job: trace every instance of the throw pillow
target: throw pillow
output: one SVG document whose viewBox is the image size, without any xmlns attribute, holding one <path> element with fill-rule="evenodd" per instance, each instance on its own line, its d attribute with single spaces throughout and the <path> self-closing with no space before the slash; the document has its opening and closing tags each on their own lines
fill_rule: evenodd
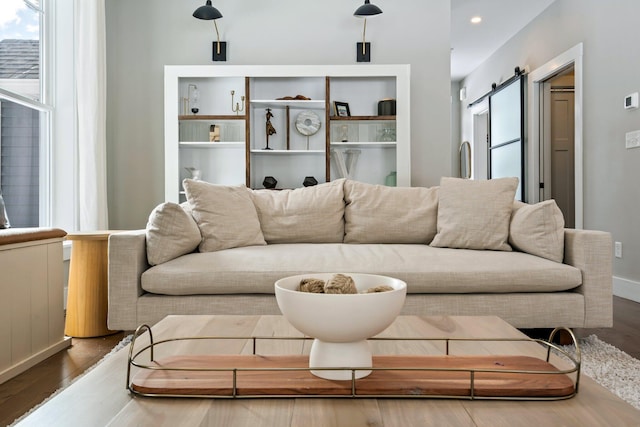
<svg viewBox="0 0 640 427">
<path fill-rule="evenodd" d="M 193 217 L 179 205 L 169 202 L 158 205 L 151 213 L 146 228 L 146 238 L 147 258 L 150 265 L 157 265 L 191 252 L 197 248 L 201 240 L 201 236 L 200 231 Z"/>
<path fill-rule="evenodd" d="M 344 179 L 340 179 L 330 182 L 302 188 L 280 190 L 276 191 L 267 189 L 253 190 L 251 194 L 258 216 L 264 238 L 269 244 L 276 243 L 342 243 L 344 235 L 344 194 L 343 187 Z"/>
<path fill-rule="evenodd" d="M 231 186 L 217 185 L 189 179 L 185 179 L 183 183 L 188 201 L 192 209 L 192 214 L 197 223 L 203 238 L 199 246 L 200 252 L 209 252 L 232 248 L 266 244 L 263 236 L 255 207 L 250 195 L 250 191 L 243 185 L 239 186 Z"/>
<path fill-rule="evenodd" d="M 508 241 L 511 213 L 519 178 L 500 178 L 488 180 L 472 180 L 443 177 L 440 184 L 437 220 L 437 233 L 430 246 L 469 249 L 511 251 Z"/>
<path fill-rule="evenodd" d="M 430 244 L 436 233 L 436 227 L 438 204 L 438 188 L 408 187 L 392 187 L 368 184 L 348 179 L 345 183 L 345 232 L 344 243 Z"/>
<path fill-rule="evenodd" d="M 510 226 L 509 243 L 517 250 L 562 263 L 564 255 L 564 219 L 561 211 L 554 200 L 548 200 L 532 205 L 519 202 L 514 202 Z"/>
<path fill-rule="evenodd" d="M 1 193 L 0 196 L 0 229 L 5 229 L 10 228 L 10 223 L 7 214 L 5 204 Z"/>
</svg>

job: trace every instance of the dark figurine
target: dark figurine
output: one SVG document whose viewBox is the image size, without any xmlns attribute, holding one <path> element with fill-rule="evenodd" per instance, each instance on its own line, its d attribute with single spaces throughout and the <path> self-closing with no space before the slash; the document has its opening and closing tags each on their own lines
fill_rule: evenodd
<svg viewBox="0 0 640 427">
<path fill-rule="evenodd" d="M 308 176 L 304 178 L 303 185 L 305 187 L 314 186 L 318 184 L 318 181 L 312 176 Z"/>
<path fill-rule="evenodd" d="M 277 184 L 277 180 L 272 176 L 266 176 L 263 181 L 263 186 L 267 189 L 273 189 L 275 188 Z"/>
<path fill-rule="evenodd" d="M 266 145 L 265 150 L 272 150 L 269 146 L 269 136 L 277 133 L 270 121 L 271 118 L 274 117 L 272 113 L 270 108 L 266 108 Z"/>
</svg>

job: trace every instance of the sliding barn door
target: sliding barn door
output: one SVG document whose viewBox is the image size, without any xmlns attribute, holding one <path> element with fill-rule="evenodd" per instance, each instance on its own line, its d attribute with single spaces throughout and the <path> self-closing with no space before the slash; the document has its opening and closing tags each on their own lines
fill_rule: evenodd
<svg viewBox="0 0 640 427">
<path fill-rule="evenodd" d="M 524 153 L 525 116 L 524 111 L 524 76 L 520 76 L 509 84 L 501 87 L 489 96 L 489 118 L 490 124 L 488 154 L 488 178 L 519 177 L 519 186 L 516 193 L 516 200 L 525 200 L 524 187 L 524 166 L 525 162 Z"/>
</svg>

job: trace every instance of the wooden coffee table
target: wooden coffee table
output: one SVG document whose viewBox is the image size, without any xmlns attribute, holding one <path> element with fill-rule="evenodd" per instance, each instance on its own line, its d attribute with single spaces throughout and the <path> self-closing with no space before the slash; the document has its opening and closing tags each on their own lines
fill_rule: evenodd
<svg viewBox="0 0 640 427">
<path fill-rule="evenodd" d="M 133 397 L 126 388 L 128 345 L 50 400 L 21 422 L 19 426 L 155 425 L 178 426 L 389 426 L 545 426 L 549 425 L 612 426 L 636 426 L 640 418 L 640 412 L 582 374 L 578 395 L 568 400 L 552 401 L 495 401 L 491 400 L 322 398 L 232 399 L 201 399 Z M 301 336 L 282 316 L 168 316 L 152 328 L 155 341 L 169 338 L 195 336 Z M 433 317 L 401 316 L 382 335 L 393 336 L 473 338 L 523 338 L 521 333 L 497 317 Z M 545 350 L 536 343 L 494 342 L 457 342 L 453 354 L 543 354 Z M 170 351 L 185 354 L 231 353 L 252 354 L 252 343 L 244 340 L 225 340 L 214 344 L 209 341 L 177 341 Z M 374 353 L 397 354 L 442 354 L 442 344 L 419 341 L 375 341 Z M 258 352 L 262 354 L 303 354 L 311 345 L 307 340 L 261 342 Z M 149 342 L 144 335 L 136 344 L 136 348 Z M 159 346 L 155 359 L 163 356 Z"/>
</svg>

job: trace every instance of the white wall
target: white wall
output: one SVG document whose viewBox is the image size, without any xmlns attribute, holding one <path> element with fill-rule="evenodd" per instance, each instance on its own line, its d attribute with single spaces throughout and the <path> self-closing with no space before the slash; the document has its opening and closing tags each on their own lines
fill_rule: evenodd
<svg viewBox="0 0 640 427">
<path fill-rule="evenodd" d="M 583 83 L 584 207 L 584 228 L 611 232 L 614 240 L 623 242 L 623 259 L 614 259 L 614 273 L 617 283 L 624 283 L 627 296 L 634 294 L 640 296 L 640 228 L 637 221 L 640 204 L 640 149 L 625 150 L 625 132 L 640 129 L 640 109 L 628 111 L 623 109 L 623 96 L 640 90 L 640 62 L 637 18 L 640 14 L 640 3 L 636 0 L 619 0 L 608 2 L 597 0 L 557 0 L 528 26 L 509 41 L 460 84 L 467 88 L 468 100 L 461 108 L 461 140 L 472 138 L 472 117 L 465 105 L 490 90 L 492 82 L 499 83 L 512 75 L 515 65 L 533 70 L 582 41 L 584 49 L 583 63 L 584 77 Z"/>
<path fill-rule="evenodd" d="M 211 43 L 215 36 L 213 23 L 192 18 L 192 14 L 205 0 L 110 0 L 106 2 L 107 14 L 108 108 L 107 120 L 108 172 L 110 228 L 143 228 L 151 209 L 163 200 L 163 65 L 168 64 L 211 64 Z M 375 0 L 385 13 L 367 21 L 367 38 L 372 44 L 372 63 L 411 63 L 412 185 L 437 185 L 441 176 L 451 174 L 450 99 L 450 0 L 407 0 L 400 2 Z M 308 0 L 282 0 L 275 2 L 260 0 L 218 0 L 213 3 L 225 16 L 217 22 L 223 39 L 228 42 L 228 64 L 355 64 L 355 43 L 362 38 L 362 20 L 352 17 L 362 0 L 329 0 L 312 2 Z"/>
</svg>

